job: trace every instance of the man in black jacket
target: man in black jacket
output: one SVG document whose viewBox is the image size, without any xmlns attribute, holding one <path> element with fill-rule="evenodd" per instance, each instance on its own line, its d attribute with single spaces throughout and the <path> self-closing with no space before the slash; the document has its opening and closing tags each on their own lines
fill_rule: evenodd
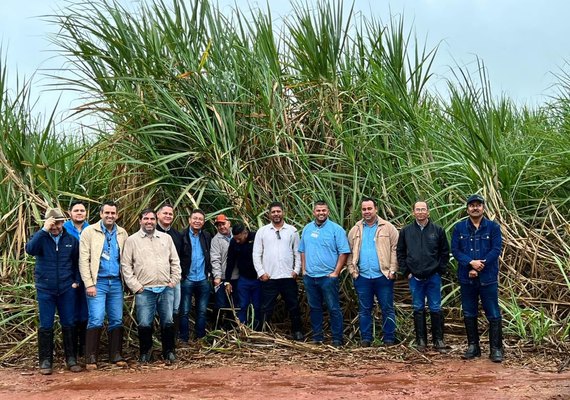
<svg viewBox="0 0 570 400">
<path fill-rule="evenodd" d="M 397 257 L 400 270 L 408 279 L 413 303 L 416 344 L 418 350 L 425 350 L 427 343 L 427 330 L 426 325 L 425 302 L 426 296 L 430 312 L 433 343 L 436 350 L 442 352 L 446 349 L 443 339 L 444 318 L 441 309 L 441 277 L 446 271 L 449 258 L 449 244 L 444 230 L 438 225 L 431 222 L 429 218 L 429 209 L 427 203 L 423 201 L 419 201 L 414 204 L 413 211 L 415 221 L 403 228 L 400 232 L 397 247 Z"/>
<path fill-rule="evenodd" d="M 195 329 L 196 337 L 201 338 L 205 336 L 207 307 L 211 290 L 210 280 L 211 268 L 210 258 L 211 234 L 203 229 L 205 221 L 205 213 L 199 209 L 194 209 L 189 218 L 189 226 L 182 232 L 183 244 L 183 249 L 181 257 L 182 280 L 181 285 L 180 324 L 180 338 L 183 342 L 187 343 L 189 339 L 189 315 L 191 310 L 192 300 L 194 296 L 196 306 Z"/>
<path fill-rule="evenodd" d="M 238 313 L 238 317 L 242 323 L 247 323 L 247 313 L 249 305 L 252 304 L 254 312 L 252 325 L 255 330 L 260 330 L 261 284 L 253 262 L 253 248 L 256 233 L 248 230 L 241 222 L 233 226 L 232 231 L 233 237 L 229 243 L 225 280 L 226 291 L 229 295 L 232 291 L 231 279 L 234 268 L 238 268 L 239 272 L 238 285 L 238 294 L 240 311 Z"/>
</svg>

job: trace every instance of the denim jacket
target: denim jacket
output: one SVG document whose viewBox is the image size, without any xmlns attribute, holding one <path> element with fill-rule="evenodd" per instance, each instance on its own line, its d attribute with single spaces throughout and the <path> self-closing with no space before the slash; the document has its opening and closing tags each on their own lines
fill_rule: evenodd
<svg viewBox="0 0 570 400">
<path fill-rule="evenodd" d="M 469 272 L 472 268 L 469 263 L 473 260 L 485 260 L 485 267 L 479 273 L 479 278 L 482 285 L 492 284 L 498 282 L 498 270 L 499 264 L 498 260 L 501 253 L 502 245 L 502 237 L 499 224 L 484 217 L 483 217 L 477 230 L 469 218 L 459 222 L 455 225 L 452 236 L 451 249 L 453 255 L 458 263 L 458 279 L 460 283 L 470 283 Z"/>
</svg>

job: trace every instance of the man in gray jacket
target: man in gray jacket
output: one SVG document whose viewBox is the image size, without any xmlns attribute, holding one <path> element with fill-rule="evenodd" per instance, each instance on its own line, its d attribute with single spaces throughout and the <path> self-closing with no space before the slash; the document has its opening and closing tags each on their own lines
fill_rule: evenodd
<svg viewBox="0 0 570 400">
<path fill-rule="evenodd" d="M 136 309 L 140 348 L 140 363 L 146 363 L 151 360 L 152 340 L 154 314 L 158 311 L 160 321 L 163 357 L 167 365 L 175 361 L 175 337 L 173 319 L 174 288 L 180 280 L 181 274 L 180 262 L 176 248 L 171 237 L 167 234 L 156 230 L 157 221 L 155 212 L 151 209 L 144 209 L 140 215 L 140 230 L 129 237 L 125 244 L 121 259 L 121 267 L 125 283 L 135 295 Z"/>
</svg>

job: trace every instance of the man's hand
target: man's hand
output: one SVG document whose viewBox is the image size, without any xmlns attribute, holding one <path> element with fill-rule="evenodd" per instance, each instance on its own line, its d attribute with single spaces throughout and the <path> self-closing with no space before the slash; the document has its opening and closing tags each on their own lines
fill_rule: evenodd
<svg viewBox="0 0 570 400">
<path fill-rule="evenodd" d="M 357 279 L 359 276 L 359 272 L 353 272 L 352 274 L 352 278 L 355 279 Z"/>
<path fill-rule="evenodd" d="M 270 279 L 268 274 L 266 273 L 265 273 L 259 277 L 260 280 L 264 282 L 268 281 Z"/>
<path fill-rule="evenodd" d="M 338 277 L 338 273 L 334 272 L 330 274 L 327 276 L 330 278 L 336 278 Z"/>
<path fill-rule="evenodd" d="M 215 278 L 213 282 L 215 287 L 216 287 L 220 285 L 222 281 L 221 278 Z"/>
<path fill-rule="evenodd" d="M 390 280 L 396 280 L 397 276 L 395 272 L 393 271 L 389 271 L 388 278 Z"/>
<path fill-rule="evenodd" d="M 97 290 L 95 286 L 91 286 L 87 288 L 86 289 L 86 295 L 89 297 L 95 297 L 97 293 Z"/>
<path fill-rule="evenodd" d="M 292 271 L 291 275 L 293 279 L 297 279 L 298 275 L 295 271 Z"/>
<path fill-rule="evenodd" d="M 231 283 L 227 282 L 225 285 L 225 290 L 228 295 L 232 293 L 233 290 L 232 287 Z"/>
<path fill-rule="evenodd" d="M 73 282 L 71 286 L 74 290 L 75 289 L 79 287 L 79 284 L 74 282 L 74 284 Z"/>
<path fill-rule="evenodd" d="M 55 225 L 56 221 L 54 217 L 49 217 L 49 218 L 45 220 L 43 228 L 44 230 L 49 232 L 51 228 Z"/>
<path fill-rule="evenodd" d="M 485 266 L 485 260 L 473 260 L 469 263 L 473 268 L 473 269 L 477 271 L 481 271 Z"/>
</svg>

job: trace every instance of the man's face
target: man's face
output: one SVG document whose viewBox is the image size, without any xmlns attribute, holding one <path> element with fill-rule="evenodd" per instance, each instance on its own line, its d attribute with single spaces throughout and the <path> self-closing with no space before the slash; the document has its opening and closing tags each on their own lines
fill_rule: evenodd
<svg viewBox="0 0 570 400">
<path fill-rule="evenodd" d="M 142 230 L 147 234 L 152 234 L 155 230 L 157 222 L 157 218 L 153 212 L 149 212 L 145 214 L 144 214 L 140 220 L 140 225 Z"/>
<path fill-rule="evenodd" d="M 269 210 L 269 215 L 270 219 L 273 224 L 278 225 L 282 223 L 283 221 L 283 211 L 281 207 L 275 206 Z"/>
<path fill-rule="evenodd" d="M 117 209 L 116 206 L 104 205 L 100 212 L 100 216 L 103 221 L 104 226 L 111 226 L 114 224 L 118 217 Z"/>
<path fill-rule="evenodd" d="M 429 210 L 426 202 L 418 202 L 414 204 L 413 214 L 415 218 L 418 223 L 423 225 L 427 220 L 429 217 Z"/>
<path fill-rule="evenodd" d="M 194 231 L 198 231 L 201 230 L 204 225 L 205 221 L 204 216 L 200 213 L 194 213 L 190 215 L 189 222 L 190 226 Z"/>
<path fill-rule="evenodd" d="M 83 223 L 86 219 L 86 217 L 87 213 L 84 205 L 82 204 L 75 204 L 70 210 L 70 217 L 73 223 Z"/>
<path fill-rule="evenodd" d="M 62 220 L 57 220 L 59 221 L 54 221 L 54 222 L 49 229 L 50 234 L 54 236 L 57 236 L 62 232 L 63 228 L 64 221 Z"/>
<path fill-rule="evenodd" d="M 157 221 L 159 222 L 162 227 L 167 228 L 172 224 L 174 217 L 173 209 L 172 207 L 164 206 L 157 213 Z"/>
<path fill-rule="evenodd" d="M 246 230 L 244 230 L 244 231 L 236 235 L 234 235 L 234 238 L 238 244 L 242 244 L 245 243 L 248 237 L 248 233 L 250 233 Z"/>
<path fill-rule="evenodd" d="M 361 207 L 362 216 L 366 223 L 372 223 L 376 221 L 377 215 L 377 209 L 373 201 L 366 201 L 362 202 Z"/>
<path fill-rule="evenodd" d="M 467 205 L 467 214 L 472 218 L 476 219 L 482 217 L 484 210 L 484 204 L 478 201 L 473 201 Z"/>
<path fill-rule="evenodd" d="M 329 209 L 327 205 L 316 205 L 313 210 L 313 214 L 317 223 L 320 224 L 324 223 L 327 219 L 329 215 Z"/>
<path fill-rule="evenodd" d="M 226 221 L 224 222 L 220 222 L 216 223 L 216 226 L 217 232 L 224 236 L 228 236 L 229 234 L 231 225 L 230 221 Z"/>
</svg>

